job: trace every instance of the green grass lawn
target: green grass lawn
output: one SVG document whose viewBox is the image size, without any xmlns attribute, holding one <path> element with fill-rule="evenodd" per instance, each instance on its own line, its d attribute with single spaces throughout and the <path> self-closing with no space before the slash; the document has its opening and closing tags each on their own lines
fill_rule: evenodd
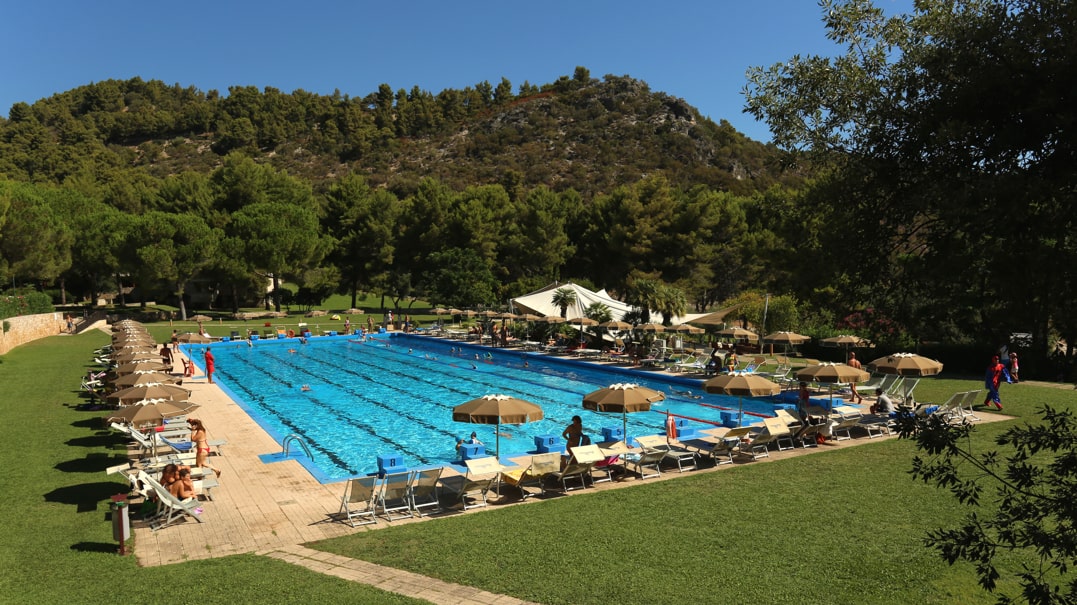
<svg viewBox="0 0 1077 605">
<path fill-rule="evenodd" d="M 887 440 L 818 455 L 747 465 L 712 473 L 687 473 L 675 480 L 604 492 L 577 492 L 567 497 L 361 533 L 312 546 L 542 603 L 667 603 L 729 600 L 774 603 L 993 603 L 993 598 L 979 589 L 968 565 L 948 566 L 921 543 L 927 529 L 954 523 L 964 511 L 948 494 L 913 481 L 907 473 L 914 448 L 907 441 Z M 20 347 L 0 359 L 0 379 L 5 395 L 0 410 L 0 490 L 0 602 L 25 603 L 337 603 L 389 603 L 413 601 L 266 558 L 246 555 L 153 568 L 138 568 L 133 557 L 117 557 L 108 518 L 108 497 L 127 488 L 102 470 L 121 459 L 122 441 L 99 426 L 99 413 L 78 410 L 78 384 L 94 348 L 108 342 L 104 333 L 91 332 L 75 337 L 53 337 Z M 1038 403 L 1074 406 L 1077 392 L 1018 384 L 1002 387 L 1006 412 L 1031 419 Z M 916 389 L 920 399 L 941 401 L 954 391 L 978 387 L 974 381 L 927 379 Z M 973 442 L 984 449 L 1010 422 L 979 427 Z M 1015 558 L 1007 555 L 1003 586 L 1011 589 Z"/>
</svg>

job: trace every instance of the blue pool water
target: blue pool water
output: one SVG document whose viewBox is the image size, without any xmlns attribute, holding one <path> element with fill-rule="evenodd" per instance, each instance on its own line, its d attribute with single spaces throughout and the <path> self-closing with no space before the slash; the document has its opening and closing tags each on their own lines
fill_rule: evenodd
<svg viewBox="0 0 1077 605">
<path fill-rule="evenodd" d="M 495 446 L 495 425 L 476 425 L 452 421 L 452 407 L 487 394 L 500 393 L 532 401 L 544 408 L 545 420 L 521 425 L 500 425 L 502 459 L 535 450 L 534 436 L 546 434 L 559 436 L 574 414 L 582 417 L 586 433 L 595 441 L 601 440 L 601 427 L 622 427 L 623 416 L 583 410 L 583 395 L 616 382 L 634 382 L 666 392 L 667 398 L 648 412 L 628 414 L 628 435 L 663 433 L 665 411 L 719 424 L 721 409 L 737 410 L 738 399 L 703 393 L 698 381 L 649 375 L 645 372 L 601 367 L 516 351 L 474 347 L 450 341 L 419 336 L 395 335 L 365 342 L 341 336 L 312 338 L 304 345 L 295 339 L 215 344 L 216 378 L 221 387 L 280 443 L 288 435 L 297 434 L 311 451 L 313 460 L 303 462 L 321 482 L 335 481 L 377 470 L 377 456 L 402 455 L 406 467 L 446 464 L 455 459 L 455 439 L 476 432 L 491 454 Z M 771 416 L 775 406 L 769 401 L 744 399 L 744 411 Z M 689 421 L 689 425 L 707 429 L 714 425 Z M 464 350 L 453 355 L 450 348 Z M 692 392 L 682 396 L 672 391 Z"/>
</svg>

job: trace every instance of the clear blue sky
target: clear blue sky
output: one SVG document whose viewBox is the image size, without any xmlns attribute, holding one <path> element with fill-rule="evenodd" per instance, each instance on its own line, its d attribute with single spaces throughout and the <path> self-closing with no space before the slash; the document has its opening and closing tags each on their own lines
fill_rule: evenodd
<svg viewBox="0 0 1077 605">
<path fill-rule="evenodd" d="M 836 49 L 825 37 L 815 0 L 693 0 L 684 2 L 557 0 L 524 3 L 516 0 L 375 2 L 337 0 L 304 2 L 273 0 L 159 2 L 48 0 L 10 3 L 0 14 L 0 113 L 6 116 L 13 102 L 32 102 L 94 81 L 140 77 L 225 93 L 230 86 L 274 87 L 285 92 L 301 89 L 320 94 L 342 93 L 361 98 L 387 82 L 394 90 L 416 86 L 432 92 L 509 79 L 515 91 L 524 80 L 539 85 L 573 73 L 577 65 L 588 68 L 592 76 L 627 75 L 648 83 L 652 89 L 682 98 L 716 121 L 724 119 L 755 140 L 770 140 L 769 131 L 742 112 L 746 68 L 753 65 L 770 65 L 798 54 L 834 54 Z M 908 10 L 913 0 L 875 0 L 888 11 Z"/>
</svg>

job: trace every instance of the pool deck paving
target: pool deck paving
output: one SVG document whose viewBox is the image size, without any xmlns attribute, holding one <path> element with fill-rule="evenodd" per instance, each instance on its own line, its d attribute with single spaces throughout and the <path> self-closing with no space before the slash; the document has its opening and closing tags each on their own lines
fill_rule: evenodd
<svg viewBox="0 0 1077 605">
<path fill-rule="evenodd" d="M 355 528 L 335 520 L 346 483 L 321 484 L 294 459 L 264 464 L 258 456 L 282 452 L 282 447 L 217 386 L 206 382 L 204 375 L 185 380 L 183 386 L 191 390 L 191 400 L 201 405 L 192 415 L 203 420 L 211 439 L 226 439 L 220 455 L 209 458 L 209 464 L 222 471 L 218 487 L 212 490 L 213 500 L 203 502 L 202 524 L 190 518 L 154 532 L 142 522 L 133 523 L 135 554 L 141 566 L 154 566 L 251 552 L 288 561 L 314 570 L 436 603 L 457 604 L 524 603 L 519 599 L 443 582 L 408 572 L 305 548 L 305 543 L 408 523 L 414 523 L 460 514 L 480 514 L 488 509 L 453 510 L 444 514 L 372 524 Z M 868 443 L 867 437 L 828 442 L 822 447 L 781 451 L 753 463 L 762 463 Z M 629 487 L 642 479 L 606 482 L 573 494 Z M 524 503 L 508 497 L 491 499 L 491 508 Z M 1001 415 L 977 411 L 983 422 L 1008 419 Z M 649 482 L 675 479 L 680 472 L 663 472 L 661 476 L 644 480 Z M 688 472 L 715 472 L 733 465 L 722 465 Z M 516 463 L 528 464 L 528 456 L 512 460 Z M 446 474 L 456 472 L 447 466 Z"/>
</svg>

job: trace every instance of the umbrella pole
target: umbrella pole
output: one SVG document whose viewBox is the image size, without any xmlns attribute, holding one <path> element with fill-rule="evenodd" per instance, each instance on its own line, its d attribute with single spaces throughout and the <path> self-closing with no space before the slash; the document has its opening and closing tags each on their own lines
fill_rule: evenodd
<svg viewBox="0 0 1077 605">
<path fill-rule="evenodd" d="M 626 447 L 628 447 L 628 443 L 627 424 L 627 409 L 623 409 L 623 434 L 622 436 L 624 440 Z"/>
</svg>

